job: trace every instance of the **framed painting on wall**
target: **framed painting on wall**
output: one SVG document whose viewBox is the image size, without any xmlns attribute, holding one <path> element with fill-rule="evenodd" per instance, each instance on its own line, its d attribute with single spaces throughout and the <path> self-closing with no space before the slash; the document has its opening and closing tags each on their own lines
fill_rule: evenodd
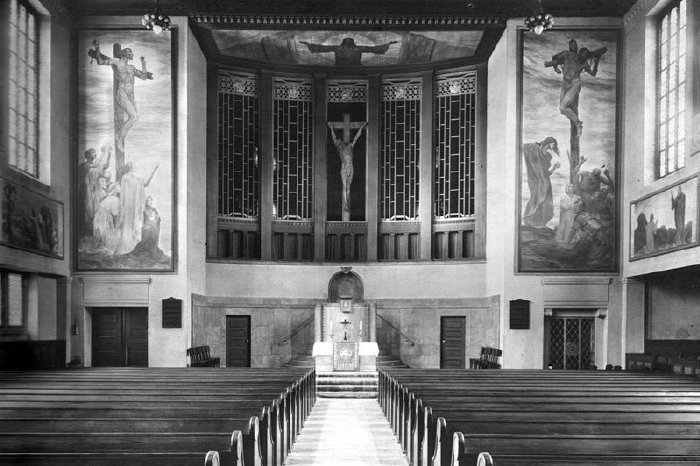
<svg viewBox="0 0 700 466">
<path fill-rule="evenodd" d="M 691 9 L 691 13 L 689 17 L 688 30 L 689 37 L 687 50 L 689 61 L 690 92 L 691 94 L 689 111 L 688 112 L 688 126 L 691 130 L 688 133 L 688 146 L 690 156 L 700 154 L 700 2 L 694 1 L 687 2 L 687 7 Z"/>
<path fill-rule="evenodd" d="M 618 73 L 620 33 L 618 29 L 555 29 L 538 36 L 521 30 L 519 38 L 520 59 L 519 88 L 519 120 L 517 206 L 518 208 L 517 272 L 547 273 L 568 272 L 600 273 L 617 270 L 618 204 L 619 189 L 617 182 Z"/>
<path fill-rule="evenodd" d="M 22 186 L 0 178 L 0 194 L 2 198 L 0 202 L 0 244 L 59 259 L 64 257 L 64 207 L 62 203 L 41 195 Z"/>
<path fill-rule="evenodd" d="M 693 176 L 670 186 L 659 192 L 651 194 L 632 202 L 630 208 L 630 261 L 658 255 L 698 245 L 698 239 L 697 228 L 699 216 L 698 201 L 698 176 Z"/>
<path fill-rule="evenodd" d="M 152 31 L 137 29 L 84 29 L 78 33 L 78 92 L 79 96 L 76 168 L 78 190 L 75 221 L 78 271 L 174 271 L 176 262 L 176 170 L 175 119 L 176 113 L 175 28 L 156 36 Z"/>
</svg>

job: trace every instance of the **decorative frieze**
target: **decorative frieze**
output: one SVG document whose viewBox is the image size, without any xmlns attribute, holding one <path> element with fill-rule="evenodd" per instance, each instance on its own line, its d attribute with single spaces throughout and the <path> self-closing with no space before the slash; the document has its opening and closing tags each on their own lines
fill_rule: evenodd
<svg viewBox="0 0 700 466">
<path fill-rule="evenodd" d="M 398 16 L 371 16 L 361 17 L 337 16 L 261 15 L 191 14 L 190 19 L 201 26 L 219 28 L 229 28 L 233 29 L 241 27 L 250 28 L 292 28 L 296 27 L 311 28 L 330 28 L 337 27 L 355 29 L 364 29 L 378 27 L 387 28 L 436 29 L 482 29 L 494 27 L 504 27 L 506 19 L 501 16 L 426 16 L 420 17 Z"/>
</svg>

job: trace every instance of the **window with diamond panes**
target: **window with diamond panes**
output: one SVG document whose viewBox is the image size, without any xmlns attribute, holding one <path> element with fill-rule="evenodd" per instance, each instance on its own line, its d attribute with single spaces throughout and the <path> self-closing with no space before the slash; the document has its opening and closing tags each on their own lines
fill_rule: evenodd
<svg viewBox="0 0 700 466">
<path fill-rule="evenodd" d="M 20 327 L 24 325 L 25 287 L 24 284 L 25 279 L 22 274 L 2 270 L 0 273 L 0 327 Z"/>
<path fill-rule="evenodd" d="M 8 55 L 9 63 L 6 72 L 8 76 L 8 140 L 9 165 L 35 178 L 39 178 L 38 129 L 38 108 L 39 64 L 38 60 L 39 34 L 38 14 L 24 1 L 10 0 L 6 33 L 9 39 Z"/>
<path fill-rule="evenodd" d="M 258 164 L 260 155 L 258 151 L 258 109 L 259 105 L 258 84 L 255 78 L 220 72 L 219 76 L 218 97 L 218 160 L 219 184 L 218 211 L 220 216 L 240 218 L 257 218 L 259 211 L 259 187 Z"/>
<path fill-rule="evenodd" d="M 474 213 L 475 167 L 476 101 L 476 72 L 466 72 L 454 75 L 437 76 L 435 120 L 435 173 L 434 198 L 435 204 L 434 215 L 438 218 L 457 218 L 472 217 Z"/>
<path fill-rule="evenodd" d="M 313 139 L 312 86 L 310 82 L 277 78 L 274 85 L 273 114 L 273 170 L 273 195 L 277 218 L 284 220 L 306 220 L 312 218 L 313 178 Z"/>
<path fill-rule="evenodd" d="M 382 134 L 381 183 L 381 220 L 410 220 L 418 217 L 419 188 L 420 110 L 421 84 L 420 80 L 385 80 L 382 89 L 382 101 L 381 128 Z"/>
<path fill-rule="evenodd" d="M 658 176 L 663 177 L 684 167 L 685 163 L 685 153 L 686 135 L 685 128 L 686 106 L 686 19 L 686 0 L 674 1 L 660 19 L 658 45 L 659 43 L 658 102 Z"/>
</svg>

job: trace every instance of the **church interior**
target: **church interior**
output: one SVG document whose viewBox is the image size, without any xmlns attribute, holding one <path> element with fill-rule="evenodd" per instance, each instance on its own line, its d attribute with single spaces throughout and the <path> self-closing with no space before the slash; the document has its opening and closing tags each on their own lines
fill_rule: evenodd
<svg viewBox="0 0 700 466">
<path fill-rule="evenodd" d="M 472 441 L 448 426 L 441 454 L 426 432 L 424 445 L 411 428 L 428 419 L 411 394 L 434 378 L 449 387 L 509 386 L 536 373 L 541 385 L 569 383 L 583 373 L 604 386 L 608 377 L 660 371 L 680 385 L 672 389 L 700 395 L 700 74 L 700 2 L 689 0 L 398 0 L 372 1 L 268 0 L 7 0 L 2 2 L 0 166 L 0 336 L 1 402 L 9 402 L 27 371 L 98 370 L 103 383 L 119 392 L 120 373 L 166 386 L 170 377 L 187 386 L 199 378 L 215 390 L 255 373 L 244 390 L 289 394 L 260 416 L 260 455 L 249 453 L 247 435 L 228 441 L 240 464 L 312 464 L 285 455 L 312 409 L 333 411 L 316 399 L 322 374 L 339 381 L 343 372 L 380 374 L 372 391 L 400 444 L 409 464 L 459 464 L 457 450 Z M 695 397 L 683 412 L 692 428 L 677 434 L 687 440 L 700 440 Z M 523 460 L 504 451 L 502 461 L 481 456 L 478 464 L 565 464 Z M 148 464 L 173 464 L 165 454 Z M 206 464 L 229 463 L 212 453 Z M 700 452 L 689 448 L 688 458 L 700 461 Z M 199 454 L 177 460 L 202 462 Z M 124 464 L 116 456 L 100 464 Z"/>
</svg>

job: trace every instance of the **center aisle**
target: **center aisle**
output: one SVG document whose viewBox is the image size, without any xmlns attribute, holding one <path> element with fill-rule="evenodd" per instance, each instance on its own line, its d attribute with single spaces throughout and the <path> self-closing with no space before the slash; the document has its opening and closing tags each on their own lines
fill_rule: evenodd
<svg viewBox="0 0 700 466">
<path fill-rule="evenodd" d="M 314 407 L 288 457 L 284 466 L 408 466 L 400 446 L 380 408 L 376 399 L 318 398 Z"/>
</svg>

